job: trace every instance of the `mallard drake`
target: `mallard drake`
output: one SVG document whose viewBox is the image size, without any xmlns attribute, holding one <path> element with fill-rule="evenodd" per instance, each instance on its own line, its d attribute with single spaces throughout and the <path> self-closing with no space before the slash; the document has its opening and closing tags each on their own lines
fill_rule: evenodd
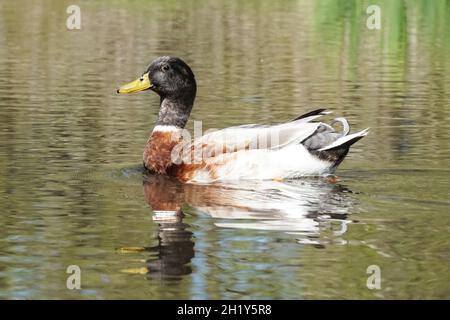
<svg viewBox="0 0 450 320">
<path fill-rule="evenodd" d="M 333 120 L 342 124 L 342 131 L 338 132 L 332 127 L 333 123 L 328 124 L 313 120 L 330 113 L 323 109 L 314 110 L 287 122 L 274 125 L 262 125 L 254 124 L 231 127 L 206 134 L 192 141 L 184 128 L 187 122 L 195 100 L 197 87 L 194 74 L 189 66 L 180 58 L 165 56 L 154 59 L 140 78 L 119 88 L 117 93 L 128 93 L 151 90 L 160 95 L 160 108 L 156 124 L 145 146 L 143 157 L 144 167 L 152 173 L 176 177 L 183 182 L 206 182 L 246 179 L 268 179 L 277 180 L 332 174 L 348 153 L 350 146 L 369 133 L 367 129 L 351 134 L 347 120 L 341 117 Z"/>
</svg>

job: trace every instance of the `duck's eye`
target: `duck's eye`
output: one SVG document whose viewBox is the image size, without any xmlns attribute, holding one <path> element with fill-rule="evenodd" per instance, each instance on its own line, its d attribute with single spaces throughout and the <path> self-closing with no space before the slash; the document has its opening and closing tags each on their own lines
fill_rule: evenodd
<svg viewBox="0 0 450 320">
<path fill-rule="evenodd" d="M 168 71 L 169 69 L 169 65 L 164 65 L 161 67 L 162 71 Z"/>
</svg>

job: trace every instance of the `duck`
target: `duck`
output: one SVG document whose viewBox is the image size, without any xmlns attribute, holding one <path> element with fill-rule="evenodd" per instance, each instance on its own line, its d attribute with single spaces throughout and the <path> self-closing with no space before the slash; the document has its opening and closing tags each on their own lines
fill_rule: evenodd
<svg viewBox="0 0 450 320">
<path fill-rule="evenodd" d="M 331 113 L 323 108 L 308 112 L 288 121 L 276 124 L 248 124 L 230 127 L 210 132 L 195 139 L 191 138 L 186 126 L 196 97 L 197 87 L 195 76 L 190 66 L 180 58 L 172 56 L 161 56 L 152 61 L 139 78 L 119 87 L 116 93 L 125 94 L 151 90 L 160 96 L 158 116 L 154 127 L 145 145 L 143 155 L 143 165 L 145 170 L 153 174 L 173 177 L 184 183 L 204 183 L 246 180 L 275 180 L 280 181 L 308 176 L 323 176 L 332 175 L 348 153 L 351 146 L 369 133 L 369 128 L 350 134 L 349 122 L 343 117 L 335 118 L 329 123 L 316 120 Z M 336 123 L 340 123 L 342 128 L 338 130 L 332 126 Z"/>
</svg>

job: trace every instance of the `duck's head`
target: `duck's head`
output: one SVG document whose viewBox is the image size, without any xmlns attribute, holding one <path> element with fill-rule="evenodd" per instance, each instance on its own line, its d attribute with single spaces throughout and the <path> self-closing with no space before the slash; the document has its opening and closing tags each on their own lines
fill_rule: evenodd
<svg viewBox="0 0 450 320">
<path fill-rule="evenodd" d="M 188 120 L 196 95 L 196 83 L 194 75 L 190 67 L 184 61 L 176 57 L 164 56 L 156 59 L 150 64 L 144 73 L 138 79 L 122 86 L 117 91 L 117 93 L 132 93 L 147 90 L 151 90 L 157 93 L 160 97 L 160 108 L 157 125 L 175 126 L 183 128 Z"/>
</svg>

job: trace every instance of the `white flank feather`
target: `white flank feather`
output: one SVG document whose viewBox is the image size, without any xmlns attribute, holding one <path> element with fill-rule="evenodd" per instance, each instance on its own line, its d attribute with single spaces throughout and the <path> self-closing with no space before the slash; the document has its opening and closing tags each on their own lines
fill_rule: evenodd
<svg viewBox="0 0 450 320">
<path fill-rule="evenodd" d="M 317 118 L 330 112 L 323 112 L 277 125 L 248 125 L 232 127 L 209 133 L 186 145 L 182 154 L 183 161 L 190 161 L 192 150 L 207 150 L 211 147 L 214 151 L 200 161 L 206 165 L 196 170 L 189 182 L 195 182 L 206 183 L 214 181 L 290 179 L 305 176 L 323 175 L 333 173 L 336 168 L 334 161 L 323 160 L 316 154 L 311 152 L 310 145 L 302 143 L 311 137 L 319 141 L 336 137 L 332 142 L 316 151 L 325 151 L 338 147 L 352 140 L 369 134 L 367 129 L 348 135 L 349 127 L 346 118 L 336 118 L 333 122 L 341 122 L 343 127 L 342 134 L 336 132 L 330 125 L 320 122 L 310 122 Z M 200 151 L 199 156 L 205 155 Z M 163 128 L 164 131 L 170 128 Z"/>
</svg>

